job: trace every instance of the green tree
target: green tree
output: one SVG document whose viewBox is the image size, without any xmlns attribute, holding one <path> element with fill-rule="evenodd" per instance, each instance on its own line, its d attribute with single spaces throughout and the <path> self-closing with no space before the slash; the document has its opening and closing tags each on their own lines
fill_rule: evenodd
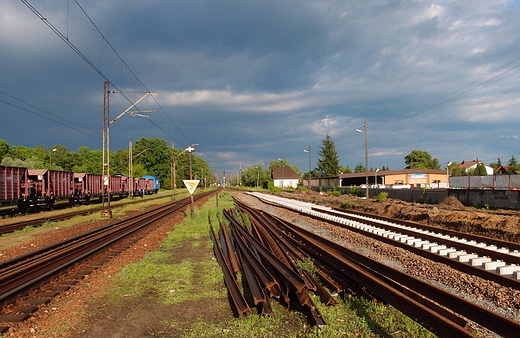
<svg viewBox="0 0 520 338">
<path fill-rule="evenodd" d="M 360 173 L 365 172 L 365 168 L 363 164 L 362 163 L 358 163 L 355 168 L 354 171 L 356 173 Z"/>
<path fill-rule="evenodd" d="M 463 167 L 462 169 L 459 164 L 455 162 L 453 162 L 449 165 L 448 169 L 450 173 L 451 176 L 466 176 L 467 174 Z"/>
<path fill-rule="evenodd" d="M 509 174 L 517 174 L 518 171 L 520 171 L 520 166 L 517 161 L 517 160 L 513 154 L 512 156 L 508 162 L 508 164 L 507 164 L 509 168 L 508 169 Z"/>
<path fill-rule="evenodd" d="M 47 167 L 49 167 L 51 159 L 52 161 L 52 169 L 57 170 L 61 170 L 72 171 L 74 164 L 72 160 L 72 156 L 68 148 L 60 145 L 56 145 L 44 150 L 49 154 L 48 158 L 48 163 Z"/>
<path fill-rule="evenodd" d="M 10 157 L 4 157 L 2 160 L 1 164 L 6 166 L 23 167 L 31 169 L 44 169 L 45 165 L 36 157 L 32 157 L 28 159 L 24 160 L 18 159 L 14 159 Z"/>
<path fill-rule="evenodd" d="M 133 150 L 134 160 L 134 164 L 141 164 L 147 170 L 148 174 L 159 178 L 163 181 L 169 178 L 169 174 L 171 166 L 171 151 L 168 147 L 166 141 L 156 138 L 141 138 L 135 142 L 135 146 Z"/>
<path fill-rule="evenodd" d="M 77 164 L 73 166 L 72 170 L 79 173 L 83 173 L 102 174 L 102 166 L 103 162 L 102 157 L 103 155 L 102 150 L 97 150 L 91 151 L 89 147 L 80 147 L 78 150 L 78 160 Z"/>
<path fill-rule="evenodd" d="M 260 165 L 249 167 L 241 172 L 241 179 L 242 185 L 249 187 L 255 187 L 259 186 L 267 189 L 269 178 L 269 171 L 265 170 Z"/>
<path fill-rule="evenodd" d="M 338 155 L 336 151 L 334 142 L 331 138 L 329 134 L 327 134 L 325 139 L 322 141 L 322 145 L 318 153 L 319 157 L 317 161 L 317 167 L 315 170 L 318 175 L 326 177 L 333 176 L 338 176 L 340 169 L 339 161 L 340 162 Z"/>
<path fill-rule="evenodd" d="M 200 180 L 199 187 L 206 185 L 212 181 L 212 175 L 210 167 L 204 159 L 196 156 L 197 152 L 189 153 L 183 149 L 174 148 L 169 148 L 169 159 L 168 166 L 170 166 L 167 171 L 165 171 L 163 176 L 157 176 L 161 178 L 163 188 L 164 187 L 171 187 L 171 175 L 172 177 L 171 166 L 172 156 L 175 163 L 175 180 L 177 188 L 184 187 L 183 180 L 190 179 L 190 155 L 191 157 L 192 178 Z"/>
<path fill-rule="evenodd" d="M 0 140 L 0 163 L 2 162 L 3 158 L 7 156 L 9 152 L 10 146 L 5 140 Z"/>
<path fill-rule="evenodd" d="M 484 164 L 485 163 L 479 162 L 474 169 L 469 170 L 467 173 L 467 175 L 479 176 L 483 176 L 487 175 L 487 174 L 486 168 Z"/>
<path fill-rule="evenodd" d="M 510 158 L 508 162 L 508 166 L 516 166 L 518 163 L 514 155 L 513 154 L 511 158 Z"/>
<path fill-rule="evenodd" d="M 433 158 L 428 152 L 424 151 L 417 150 L 413 150 L 412 152 L 405 157 L 405 162 L 407 165 L 405 169 L 440 169 L 439 159 Z"/>
<path fill-rule="evenodd" d="M 110 174 L 116 174 L 129 175 L 129 153 L 128 149 L 119 149 L 114 153 L 110 153 Z M 134 174 L 133 176 L 138 177 L 146 175 L 146 170 L 144 175 L 136 176 L 136 169 L 134 164 L 132 164 L 132 170 Z"/>
<path fill-rule="evenodd" d="M 23 146 L 13 146 L 9 149 L 8 156 L 14 159 L 18 159 L 24 161 L 30 159 L 36 160 L 48 166 L 49 162 L 49 154 L 46 148 L 42 146 L 39 146 L 34 148 L 30 148 Z M 43 169 L 43 167 L 39 169 Z"/>
<path fill-rule="evenodd" d="M 352 169 L 348 166 L 342 167 L 344 166 L 340 166 L 339 169 L 340 172 L 345 174 L 348 173 L 352 173 Z"/>
</svg>

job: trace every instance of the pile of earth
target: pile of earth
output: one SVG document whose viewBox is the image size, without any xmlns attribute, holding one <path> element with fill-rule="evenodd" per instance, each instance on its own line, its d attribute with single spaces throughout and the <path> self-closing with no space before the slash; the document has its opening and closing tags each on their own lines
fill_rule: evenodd
<svg viewBox="0 0 520 338">
<path fill-rule="evenodd" d="M 337 196 L 321 192 L 308 191 L 304 192 L 299 191 L 281 192 L 282 196 L 323 205 L 368 213 L 381 216 L 395 218 L 427 224 L 433 226 L 514 242 L 520 241 L 520 212 L 516 210 L 485 210 L 464 206 L 456 197 L 448 197 L 439 204 L 426 204 L 407 202 L 390 198 L 384 201 L 378 201 L 374 199 L 363 199 L 349 195 L 343 195 Z"/>
</svg>

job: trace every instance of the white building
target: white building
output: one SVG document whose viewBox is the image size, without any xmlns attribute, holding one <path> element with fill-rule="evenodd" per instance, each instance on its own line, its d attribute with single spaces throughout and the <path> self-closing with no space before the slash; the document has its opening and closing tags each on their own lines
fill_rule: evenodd
<svg viewBox="0 0 520 338">
<path fill-rule="evenodd" d="M 276 167 L 272 168 L 272 177 L 274 184 L 274 186 L 280 188 L 284 189 L 290 187 L 297 188 L 299 183 L 300 177 L 293 169 L 287 166 L 282 167 Z"/>
</svg>

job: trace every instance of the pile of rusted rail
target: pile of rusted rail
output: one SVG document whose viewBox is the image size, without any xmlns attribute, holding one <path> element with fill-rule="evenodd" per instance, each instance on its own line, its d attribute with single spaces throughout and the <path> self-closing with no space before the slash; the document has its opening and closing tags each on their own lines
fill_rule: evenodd
<svg viewBox="0 0 520 338">
<path fill-rule="evenodd" d="M 373 299 L 392 305 L 441 337 L 477 337 L 465 327 L 468 319 L 504 337 L 520 337 L 520 324 L 496 313 L 454 295 L 346 248 L 336 243 L 266 213 L 236 202 L 239 209 L 247 213 L 251 223 L 249 232 L 235 220 L 242 218 L 238 213 L 227 211 L 226 216 L 231 222 L 231 240 L 221 228 L 220 237 L 221 246 L 214 245 L 224 252 L 223 257 L 224 265 L 229 267 L 231 282 L 238 283 L 233 277 L 237 271 L 232 260 L 236 258 L 240 267 L 247 266 L 243 261 L 242 247 L 249 248 L 259 265 L 269 266 L 261 253 L 260 244 L 279 255 L 283 253 L 287 260 L 279 259 L 287 266 L 295 266 L 295 262 L 310 257 L 314 263 L 315 271 L 319 278 L 328 288 L 339 292 L 343 291 Z M 257 275 L 248 279 L 259 280 L 260 285 L 267 286 Z M 306 283 L 303 288 L 311 289 L 320 283 L 313 282 L 315 286 L 309 287 Z M 237 244 L 245 238 L 247 244 Z M 249 308 L 241 308 L 245 313 Z M 280 285 L 291 279 L 287 278 Z"/>
<path fill-rule="evenodd" d="M 336 305 L 335 301 L 327 290 L 308 272 L 298 267 L 298 261 L 304 259 L 301 253 L 294 249 L 290 243 L 277 240 L 266 224 L 256 218 L 250 217 L 251 223 L 247 222 L 243 214 L 236 209 L 224 210 L 224 215 L 230 224 L 229 230 L 223 221 L 217 235 L 211 226 L 211 234 L 217 259 L 223 270 L 225 282 L 232 300 L 236 315 L 240 317 L 252 311 L 249 304 L 256 307 L 259 315 L 268 315 L 272 313 L 270 302 L 273 298 L 288 308 L 301 309 L 306 315 L 311 325 L 327 325 L 309 294 L 309 290 L 319 295 L 321 301 L 328 305 Z M 248 302 L 243 294 L 252 295 Z"/>
</svg>

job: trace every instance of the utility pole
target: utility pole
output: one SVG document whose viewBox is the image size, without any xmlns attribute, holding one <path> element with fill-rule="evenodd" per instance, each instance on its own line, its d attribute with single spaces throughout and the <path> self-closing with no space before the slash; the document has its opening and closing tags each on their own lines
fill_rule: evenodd
<svg viewBox="0 0 520 338">
<path fill-rule="evenodd" d="M 131 113 L 131 117 L 135 115 L 148 118 L 148 116 L 140 113 L 147 112 L 152 112 L 155 110 L 139 111 L 130 111 L 130 109 L 134 107 L 147 96 L 153 94 L 160 94 L 158 93 L 147 92 L 138 100 L 114 119 L 110 122 L 109 109 L 109 93 L 118 93 L 115 91 L 110 91 L 110 81 L 104 81 L 104 86 L 103 119 L 103 135 L 102 140 L 103 144 L 102 165 L 102 209 L 101 216 L 110 218 L 112 217 L 112 213 L 110 209 L 110 197 L 111 193 L 110 178 L 110 143 L 109 130 L 110 125 L 127 113 Z M 107 204 L 105 208 L 105 195 Z"/>
<path fill-rule="evenodd" d="M 173 193 L 173 199 L 175 199 L 175 189 L 177 185 L 177 182 L 174 181 L 178 178 L 175 177 L 175 142 L 174 144 L 172 140 L 172 154 L 171 173 L 171 181 L 170 188 L 172 189 Z"/>
<path fill-rule="evenodd" d="M 311 189 L 312 172 L 311 169 L 311 153 L 312 151 L 311 144 L 309 144 L 307 149 L 302 150 L 307 153 L 308 153 L 308 157 L 309 157 L 308 161 L 309 171 L 309 177 L 308 186 L 309 192 Z"/>
<path fill-rule="evenodd" d="M 101 216 L 111 218 L 110 201 L 110 170 L 109 165 L 110 161 L 109 146 L 109 124 L 110 126 L 109 117 L 109 81 L 104 81 L 104 92 L 103 115 L 103 136 L 102 140 L 103 144 L 102 163 L 103 161 L 102 170 L 102 211 Z M 105 195 L 107 200 L 107 205 L 105 208 Z"/>
<path fill-rule="evenodd" d="M 365 140 L 365 175 L 366 195 L 366 199 L 370 198 L 369 197 L 369 190 L 368 181 L 369 183 L 368 172 L 369 169 L 368 164 L 368 123 L 366 119 L 364 121 L 364 130 L 365 136 L 364 134 Z"/>
<path fill-rule="evenodd" d="M 134 193 L 134 187 L 133 168 L 133 156 L 132 154 L 133 150 L 133 146 L 131 140 L 129 143 L 129 178 L 128 176 L 129 184 L 129 193 L 130 197 L 133 197 Z"/>
</svg>

